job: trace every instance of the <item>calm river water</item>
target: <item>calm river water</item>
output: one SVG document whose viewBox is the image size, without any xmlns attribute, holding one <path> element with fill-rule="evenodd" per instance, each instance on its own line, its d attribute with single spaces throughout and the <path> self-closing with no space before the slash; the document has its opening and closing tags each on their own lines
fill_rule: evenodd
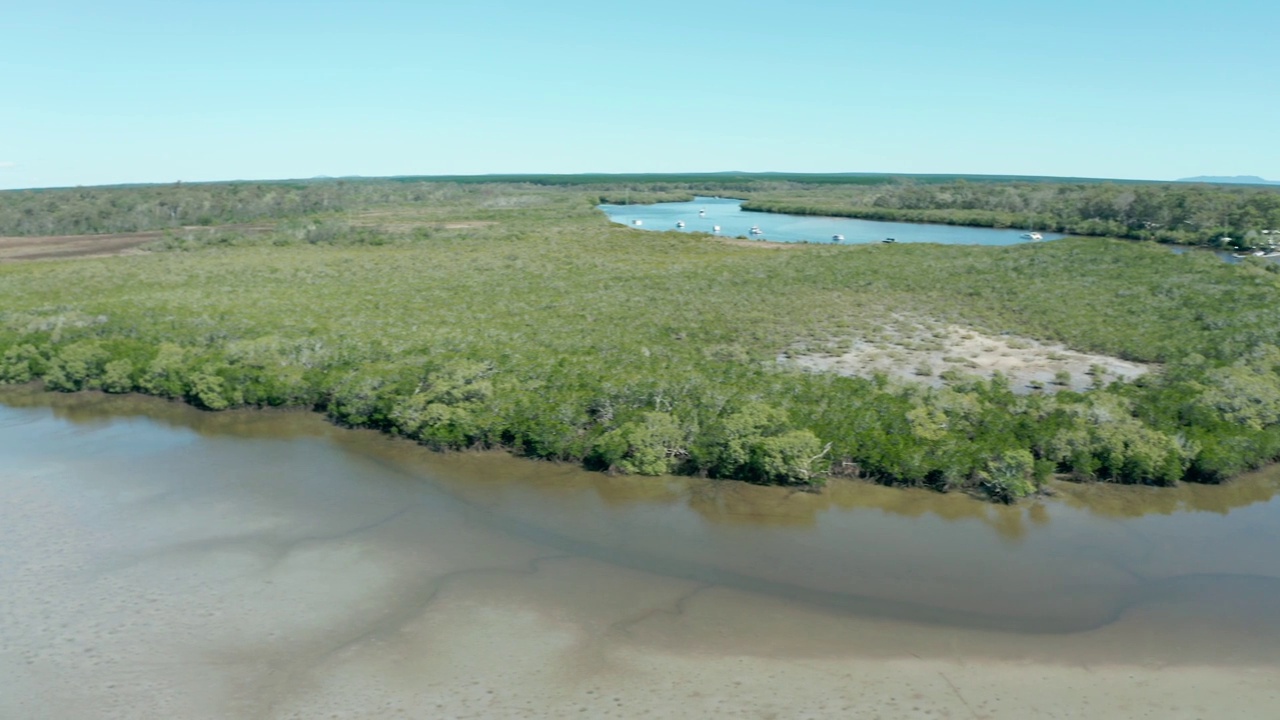
<svg viewBox="0 0 1280 720">
<path fill-rule="evenodd" d="M 891 237 L 900 242 L 918 242 L 979 245 L 1007 245 L 1030 242 L 1024 235 L 1028 230 L 980 228 L 931 224 L 885 222 L 858 219 L 755 212 L 741 210 L 742 200 L 720 198 L 698 197 L 691 202 L 661 203 L 645 205 L 599 205 L 612 221 L 646 230 L 697 232 L 713 233 L 716 226 L 720 227 L 719 235 L 749 237 L 778 242 L 805 242 L 832 243 L 835 235 L 843 235 L 840 244 L 859 244 L 879 242 Z M 1045 241 L 1066 237 L 1060 234 L 1041 233 Z M 763 234 L 750 236 L 752 226 L 758 226 Z M 677 222 L 684 222 L 684 227 L 677 227 Z"/>
<path fill-rule="evenodd" d="M 0 392 L 0 706 L 0 717 L 396 717 L 731 716 L 822 717 L 857 711 L 893 717 L 1027 717 L 1053 706 L 1065 717 L 1133 717 L 1132 707 L 1165 707 L 1167 717 L 1263 717 L 1280 690 L 1280 474 L 1273 470 L 1221 487 L 1158 489 L 1062 486 L 1057 497 L 1008 509 L 957 496 L 838 482 L 820 495 L 694 479 L 612 477 L 495 454 L 439 454 L 371 432 L 339 430 L 312 414 L 242 411 L 213 414 L 147 398 L 48 394 L 14 388 Z"/>
</svg>

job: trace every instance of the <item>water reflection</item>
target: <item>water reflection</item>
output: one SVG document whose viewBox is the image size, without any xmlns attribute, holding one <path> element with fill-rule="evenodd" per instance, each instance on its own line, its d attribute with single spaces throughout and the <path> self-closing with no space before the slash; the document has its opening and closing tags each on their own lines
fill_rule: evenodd
<svg viewBox="0 0 1280 720">
<path fill-rule="evenodd" d="M 1226 515 L 1236 510 L 1257 504 L 1272 502 L 1280 490 L 1280 466 L 1273 466 L 1241 476 L 1223 485 L 1207 485 L 1185 483 L 1173 488 L 1095 484 L 1060 483 L 1055 486 L 1062 504 L 1104 517 L 1115 518 L 1135 518 L 1152 515 L 1174 515 L 1179 513 L 1198 512 Z"/>
<path fill-rule="evenodd" d="M 682 580 L 774 596 L 868 617 L 1020 632 L 1065 633 L 1098 628 L 1164 592 L 1184 593 L 1194 578 L 1230 574 L 1262 604 L 1279 572 L 1280 522 L 1276 471 L 1258 473 L 1223 487 L 1141 488 L 1062 484 L 1057 495 L 1009 508 L 957 494 L 883 487 L 863 482 L 833 481 L 820 493 L 695 478 L 612 477 L 561 464 L 526 461 L 499 452 L 438 454 L 406 441 L 372 432 L 337 430 L 312 413 L 205 413 L 173 403 L 138 397 L 38 394 L 28 387 L 0 394 L 11 406 L 46 407 L 66 422 L 103 428 L 96 441 L 47 437 L 48 451 L 91 459 L 109 452 L 130 463 L 129 452 L 191 433 L 215 443 L 189 452 L 217 453 L 220 471 L 238 476 L 291 477 L 290 483 L 322 483 L 333 497 L 345 497 L 360 528 L 368 519 L 354 510 L 367 483 L 392 483 L 438 512 L 458 514 L 497 533 L 557 554 L 584 558 Z M 307 444 L 342 454 L 343 463 L 299 466 L 295 451 L 274 451 L 264 440 Z M 166 503 L 165 473 L 180 472 L 183 450 L 157 466 L 156 496 Z M 254 494 L 309 492 L 301 486 L 251 485 Z M 246 440 L 255 460 L 239 459 L 235 444 Z M 388 515 L 385 503 L 365 514 L 376 519 Z M 177 434 L 148 430 L 162 426 L 182 429 Z M 219 491 L 194 487 L 187 494 Z M 1208 605 L 1195 612 L 1217 613 Z M 148 472 L 140 459 L 135 471 Z"/>
<path fill-rule="evenodd" d="M 36 383 L 17 386 L 0 386 L 0 404 L 18 408 L 49 408 L 55 417 L 80 425 L 94 426 L 108 424 L 120 418 L 139 418 L 168 427 L 192 432 L 201 437 L 224 437 L 286 439 L 310 436 L 326 436 L 339 429 L 326 422 L 319 414 L 297 410 L 265 410 L 241 409 L 217 412 L 202 411 L 184 403 L 135 394 L 120 395 L 97 392 L 67 393 L 45 392 Z"/>
<path fill-rule="evenodd" d="M 1280 466 L 1267 467 L 1219 486 L 1185 483 L 1173 488 L 1066 482 L 1054 483 L 1054 496 L 1010 507 L 977 500 L 958 493 L 942 494 L 923 489 L 886 487 L 859 481 L 834 480 L 820 492 L 691 478 L 608 476 L 561 464 L 523 460 L 500 452 L 434 453 L 410 443 L 364 431 L 343 430 L 328 423 L 319 414 L 294 410 L 238 410 L 207 413 L 182 404 L 139 395 L 115 395 L 93 392 L 70 394 L 45 392 L 35 385 L 0 387 L 0 404 L 22 408 L 49 408 L 56 417 L 81 425 L 102 425 L 120 418 L 135 417 L 209 437 L 280 439 L 326 436 L 356 452 L 376 446 L 379 453 L 406 463 L 431 462 L 448 471 L 438 478 L 454 491 L 478 500 L 496 502 L 506 487 L 536 488 L 538 492 L 564 500 L 588 492 L 606 506 L 620 507 L 636 503 L 688 506 L 710 523 L 814 527 L 819 515 L 836 510 L 873 510 L 908 518 L 931 516 L 950 521 L 973 520 L 986 524 L 1011 540 L 1026 535 L 1026 525 L 1046 526 L 1056 510 L 1082 511 L 1109 519 L 1196 512 L 1224 514 L 1260 503 L 1270 503 L 1280 492 Z"/>
<path fill-rule="evenodd" d="M 94 395 L 45 395 L 12 388 L 0 396 L 0 521 L 0 617 L 20 620 L 0 623 L 0 716 L 113 717 L 382 717 L 391 697 L 412 717 L 518 716 L 530 707 L 554 708 L 547 716 L 620 714 L 615 687 L 589 708 L 583 694 L 619 679 L 640 690 L 626 709 L 657 706 L 664 717 L 695 688 L 741 701 L 741 708 L 698 706 L 688 718 L 751 714 L 764 705 L 741 694 L 748 688 L 789 689 L 779 706 L 791 711 L 804 697 L 846 697 L 810 714 L 835 718 L 873 691 L 871 674 L 892 670 L 880 687 L 895 702 L 920 679 L 948 675 L 940 696 L 991 697 L 1056 681 L 1052 691 L 1001 717 L 1031 717 L 1105 678 L 1131 688 L 1161 677 L 1166 688 L 1195 685 L 1192 707 L 1205 691 L 1184 672 L 1220 666 L 1218 688 L 1251 709 L 1226 716 L 1263 717 L 1274 704 L 1275 671 L 1280 661 L 1280 519 L 1271 475 L 1246 480 L 1264 491 L 1196 487 L 1157 514 L 1120 517 L 1088 510 L 1091 486 L 1065 486 L 1059 496 L 1009 509 L 958 496 L 839 481 L 820 494 L 685 478 L 612 477 L 490 453 L 439 454 L 374 432 L 337 430 L 310 413 L 205 413 L 162 401 Z M 1101 488 L 1105 508 L 1116 498 L 1148 499 L 1150 489 Z M 1197 512 L 1211 496 L 1221 508 L 1244 502 L 1228 512 Z M 884 717 L 903 717 L 903 705 L 885 705 Z M 1097 716 L 1081 701 L 1078 716 Z"/>
</svg>

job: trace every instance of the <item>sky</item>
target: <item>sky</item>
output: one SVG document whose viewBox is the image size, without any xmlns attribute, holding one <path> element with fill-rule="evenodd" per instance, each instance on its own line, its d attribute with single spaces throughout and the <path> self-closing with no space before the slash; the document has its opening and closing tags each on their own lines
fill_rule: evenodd
<svg viewBox="0 0 1280 720">
<path fill-rule="evenodd" d="M 365 0 L 13 1 L 0 12 L 0 188 L 306 177 L 519 173 L 768 171 L 1005 174 L 1153 179 L 1246 174 L 1280 180 L 1280 1 L 1077 0 L 1069 2 L 929 0 L 863 1 L 648 0 L 644 2 Z"/>
</svg>

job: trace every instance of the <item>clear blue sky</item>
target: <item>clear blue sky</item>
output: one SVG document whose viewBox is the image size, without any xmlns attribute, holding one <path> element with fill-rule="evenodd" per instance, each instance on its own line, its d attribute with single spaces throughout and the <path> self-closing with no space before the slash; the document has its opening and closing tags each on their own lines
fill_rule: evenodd
<svg viewBox="0 0 1280 720">
<path fill-rule="evenodd" d="M 1280 1 L 1077 0 L 1073 2 L 914 0 L 894 2 L 705 0 L 481 2 L 270 0 L 147 0 L 14 2 L 0 13 L 0 187 L 358 175 L 615 172 L 748 171 L 1038 174 L 1167 179 L 1200 174 L 1253 174 L 1280 180 Z"/>
</svg>

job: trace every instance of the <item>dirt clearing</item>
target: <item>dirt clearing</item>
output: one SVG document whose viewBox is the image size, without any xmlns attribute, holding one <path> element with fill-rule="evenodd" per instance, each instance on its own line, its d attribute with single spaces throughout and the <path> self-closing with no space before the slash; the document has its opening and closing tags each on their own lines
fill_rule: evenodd
<svg viewBox="0 0 1280 720">
<path fill-rule="evenodd" d="M 1015 392 L 1084 390 L 1093 385 L 1118 379 L 1131 380 L 1151 370 L 1150 366 L 1113 357 L 1072 351 L 1065 347 L 1007 335 L 992 336 L 957 325 L 930 327 L 920 324 L 898 323 L 884 327 L 878 336 L 850 341 L 831 341 L 818 347 L 811 343 L 788 350 L 778 357 L 780 363 L 812 370 L 861 377 L 882 373 L 896 379 L 939 387 L 946 383 L 942 374 L 951 371 L 989 379 L 999 372 L 1006 376 Z"/>
<path fill-rule="evenodd" d="M 196 236 L 206 233 L 210 234 L 231 231 L 250 234 L 270 230 L 271 226 L 244 224 L 214 226 L 191 226 L 158 230 L 110 234 L 58 235 L 46 236 L 0 236 L 0 262 L 46 259 L 103 257 L 144 253 L 143 246 L 176 235 Z"/>
<path fill-rule="evenodd" d="M 92 235 L 0 237 L 0 262 L 23 260 L 83 257 L 98 257 L 141 252 L 140 246 L 162 239 L 166 231 L 149 231 L 132 233 Z"/>
</svg>

